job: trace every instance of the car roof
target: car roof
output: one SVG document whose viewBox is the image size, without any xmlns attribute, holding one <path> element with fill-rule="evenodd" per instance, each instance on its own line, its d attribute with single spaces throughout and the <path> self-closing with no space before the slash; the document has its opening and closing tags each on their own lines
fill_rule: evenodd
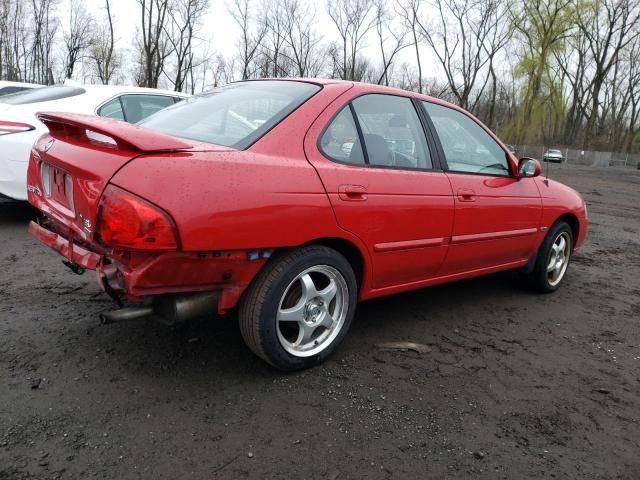
<svg viewBox="0 0 640 480">
<path fill-rule="evenodd" d="M 34 88 L 43 87 L 43 85 L 31 83 L 22 82 L 8 81 L 0 81 L 0 88 L 1 88 L 9 86 L 21 87 L 30 88 Z"/>
<path fill-rule="evenodd" d="M 110 96 L 125 92 L 130 93 L 143 93 L 169 95 L 180 97 L 189 97 L 191 94 L 169 90 L 151 88 L 132 86 L 111 85 L 91 84 L 85 84 L 68 81 L 65 81 L 63 85 L 71 87 L 83 88 L 87 93 L 95 93 L 98 95 Z"/>
<path fill-rule="evenodd" d="M 438 98 L 416 92 L 393 87 L 369 83 L 337 79 L 315 78 L 300 78 L 279 77 L 275 78 L 250 79 L 237 82 L 266 81 L 293 81 L 316 84 L 322 86 L 336 84 L 347 84 L 351 85 L 364 93 L 368 91 L 372 93 L 380 93 L 394 95 L 408 96 L 438 104 L 462 111 L 468 114 L 465 110 L 454 104 Z"/>
</svg>

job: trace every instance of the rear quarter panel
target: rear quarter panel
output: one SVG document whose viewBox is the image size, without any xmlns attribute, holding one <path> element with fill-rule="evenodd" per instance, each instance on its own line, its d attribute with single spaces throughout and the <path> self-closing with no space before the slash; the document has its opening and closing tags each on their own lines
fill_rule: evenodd
<svg viewBox="0 0 640 480">
<path fill-rule="evenodd" d="M 352 87 L 349 83 L 327 85 L 247 150 L 223 152 L 196 152 L 140 156 L 126 165 L 112 178 L 111 182 L 143 197 L 163 208 L 172 216 L 178 227 L 182 248 L 187 251 L 259 248 L 273 248 L 299 245 L 321 237 L 339 237 L 354 241 L 349 234 L 338 227 L 325 190 L 314 168 L 306 159 L 303 147 L 303 140 L 308 127 L 332 100 Z"/>
</svg>

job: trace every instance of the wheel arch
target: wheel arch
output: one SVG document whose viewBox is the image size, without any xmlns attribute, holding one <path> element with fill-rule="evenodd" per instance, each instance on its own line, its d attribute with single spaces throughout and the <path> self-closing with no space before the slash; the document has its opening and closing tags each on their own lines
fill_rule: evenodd
<svg viewBox="0 0 640 480">
<path fill-rule="evenodd" d="M 339 237 L 323 237 L 311 241 L 306 244 L 318 244 L 333 249 L 345 257 L 354 270 L 358 286 L 358 290 L 361 291 L 365 277 L 367 266 L 364 254 L 356 244 L 346 239 Z"/>
<path fill-rule="evenodd" d="M 570 227 L 572 231 L 574 246 L 579 236 L 580 230 L 580 223 L 578 217 L 574 214 L 569 212 L 562 215 L 555 220 L 554 224 L 560 221 L 566 222 Z"/>
</svg>

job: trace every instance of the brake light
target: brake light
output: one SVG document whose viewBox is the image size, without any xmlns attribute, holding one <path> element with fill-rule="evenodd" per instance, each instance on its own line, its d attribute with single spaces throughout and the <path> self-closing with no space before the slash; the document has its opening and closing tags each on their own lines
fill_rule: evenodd
<svg viewBox="0 0 640 480">
<path fill-rule="evenodd" d="M 15 133 L 19 133 L 29 131 L 36 128 L 27 124 L 14 122 L 4 121 L 0 121 L 0 136 Z"/>
<path fill-rule="evenodd" d="M 108 185 L 103 194 L 97 222 L 97 234 L 100 241 L 109 246 L 130 249 L 164 251 L 177 249 L 177 236 L 173 222 L 167 214 L 157 207 L 139 197 L 113 185 Z"/>
</svg>

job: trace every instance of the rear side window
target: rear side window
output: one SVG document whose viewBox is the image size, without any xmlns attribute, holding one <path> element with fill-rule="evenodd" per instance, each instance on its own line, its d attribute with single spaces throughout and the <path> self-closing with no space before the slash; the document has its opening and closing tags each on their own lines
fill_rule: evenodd
<svg viewBox="0 0 640 480">
<path fill-rule="evenodd" d="M 0 102 L 3 103 L 13 105 L 20 105 L 58 100 L 75 96 L 85 93 L 85 89 L 79 87 L 63 85 L 54 86 L 32 89 L 5 96 L 0 98 Z"/>
<path fill-rule="evenodd" d="M 123 95 L 121 98 L 124 110 L 125 120 L 130 123 L 136 123 L 165 108 L 175 104 L 173 97 L 156 95 L 137 95 Z"/>
<path fill-rule="evenodd" d="M 99 116 L 120 120 L 124 120 L 124 114 L 119 97 L 108 102 L 99 108 L 97 112 Z"/>
<path fill-rule="evenodd" d="M 144 127 L 178 137 L 242 149 L 246 148 L 276 125 L 311 96 L 321 89 L 318 85 L 294 81 L 247 81 L 232 84 L 215 89 L 208 93 L 187 99 L 157 113 L 140 124 Z"/>
<path fill-rule="evenodd" d="M 357 98 L 352 102 L 363 136 L 369 163 L 372 165 L 416 169 L 433 169 L 431 157 L 422 125 L 411 100 L 405 97 L 380 94 L 369 94 Z"/>
<path fill-rule="evenodd" d="M 363 154 L 355 122 L 350 107 L 346 105 L 327 127 L 320 140 L 320 146 L 323 153 L 329 158 L 339 162 L 357 165 L 364 165 L 365 163 Z"/>
</svg>

